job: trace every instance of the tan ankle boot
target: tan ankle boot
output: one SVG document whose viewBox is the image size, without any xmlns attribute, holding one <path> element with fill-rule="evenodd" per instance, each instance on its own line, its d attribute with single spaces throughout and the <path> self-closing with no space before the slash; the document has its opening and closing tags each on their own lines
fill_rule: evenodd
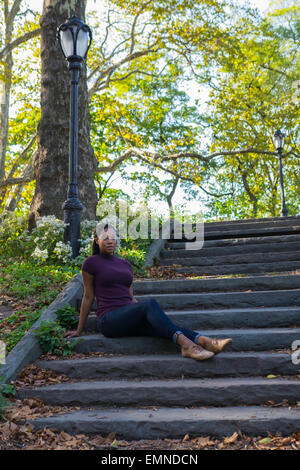
<svg viewBox="0 0 300 470">
<path fill-rule="evenodd" d="M 198 360 L 205 360 L 210 358 L 214 356 L 214 353 L 203 348 L 202 347 L 195 344 L 194 346 L 184 348 L 184 347 L 181 348 L 182 356 L 185 357 L 192 358 Z"/>
<path fill-rule="evenodd" d="M 197 341 L 197 345 L 203 347 L 209 351 L 214 352 L 212 353 L 217 354 L 223 350 L 228 344 L 232 342 L 232 338 L 221 339 L 213 338 L 209 338 L 204 336 L 200 336 Z"/>
</svg>

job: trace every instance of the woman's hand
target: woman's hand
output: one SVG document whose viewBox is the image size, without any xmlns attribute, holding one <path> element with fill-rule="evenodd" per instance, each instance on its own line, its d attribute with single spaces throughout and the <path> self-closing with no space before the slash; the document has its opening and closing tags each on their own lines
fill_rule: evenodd
<svg viewBox="0 0 300 470">
<path fill-rule="evenodd" d="M 68 338 L 80 336 L 80 333 L 76 330 L 70 330 L 66 332 L 63 335 L 63 337 L 67 337 Z"/>
</svg>

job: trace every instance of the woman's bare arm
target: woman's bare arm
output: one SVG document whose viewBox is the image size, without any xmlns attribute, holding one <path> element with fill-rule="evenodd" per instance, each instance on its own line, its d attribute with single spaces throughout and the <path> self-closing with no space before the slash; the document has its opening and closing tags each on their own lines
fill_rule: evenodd
<svg viewBox="0 0 300 470">
<path fill-rule="evenodd" d="M 80 316 L 78 324 L 76 331 L 68 331 L 63 335 L 68 337 L 81 335 L 87 317 L 90 312 L 94 299 L 94 276 L 82 270 L 82 275 L 84 287 L 84 293 L 81 305 L 80 312 Z"/>
<path fill-rule="evenodd" d="M 130 295 L 132 299 L 134 302 L 138 302 L 133 296 L 133 283 L 132 283 L 129 289 L 130 293 Z"/>
</svg>

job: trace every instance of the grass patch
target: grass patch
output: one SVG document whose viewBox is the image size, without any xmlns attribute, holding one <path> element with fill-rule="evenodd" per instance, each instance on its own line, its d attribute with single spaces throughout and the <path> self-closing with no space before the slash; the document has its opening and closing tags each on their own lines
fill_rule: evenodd
<svg viewBox="0 0 300 470">
<path fill-rule="evenodd" d="M 2 303 L 11 304 L 16 308 L 15 313 L 7 318 L 0 321 L 0 339 L 6 343 L 6 351 L 10 352 L 17 343 L 40 317 L 44 311 L 54 300 L 67 283 L 77 274 L 78 270 L 73 267 L 69 270 L 64 266 L 60 266 L 50 265 L 42 266 L 31 260 L 23 260 L 19 263 L 10 259 L 9 263 L 0 263 L 1 274 L 0 281 L 0 298 L 2 298 Z"/>
</svg>

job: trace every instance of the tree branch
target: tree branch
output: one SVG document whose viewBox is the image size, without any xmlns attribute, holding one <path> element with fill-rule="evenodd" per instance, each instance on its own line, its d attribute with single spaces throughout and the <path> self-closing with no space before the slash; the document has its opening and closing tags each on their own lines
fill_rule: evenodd
<svg viewBox="0 0 300 470">
<path fill-rule="evenodd" d="M 212 193 L 204 189 L 199 183 L 200 182 L 195 181 L 191 178 L 179 174 L 173 170 L 164 167 L 155 161 L 158 157 L 157 154 L 148 151 L 144 151 L 133 147 L 126 151 L 123 155 L 118 158 L 109 166 L 103 167 L 98 168 L 97 172 L 103 173 L 108 172 L 114 171 L 123 161 L 132 156 L 135 155 L 139 156 L 139 158 L 150 166 L 153 166 L 173 175 L 174 176 L 184 180 L 190 181 L 197 186 L 207 194 L 216 197 L 221 197 L 227 195 L 231 195 L 232 192 L 220 194 Z M 146 157 L 147 156 L 153 159 L 153 161 L 149 161 Z"/>
<path fill-rule="evenodd" d="M 41 31 L 41 27 L 37 29 L 29 32 L 13 41 L 5 46 L 0 53 L 0 60 L 1 60 L 7 56 L 12 50 L 21 44 L 22 44 L 30 39 L 39 35 Z"/>
<path fill-rule="evenodd" d="M 36 139 L 37 135 L 37 132 L 31 139 L 27 145 L 21 153 L 17 158 L 14 163 L 9 173 L 7 178 L 12 178 L 20 162 L 21 162 L 28 152 L 33 145 Z M 33 158 L 33 157 L 34 156 L 30 157 Z"/>
<path fill-rule="evenodd" d="M 12 23 L 14 19 L 18 13 L 21 5 L 22 0 L 15 0 L 11 9 L 9 13 L 8 18 L 9 23 Z"/>
<path fill-rule="evenodd" d="M 156 157 L 162 162 L 168 160 L 173 160 L 184 157 L 189 158 L 195 158 L 203 161 L 208 162 L 212 159 L 219 156 L 231 156 L 250 153 L 269 155 L 277 155 L 277 153 L 269 151 L 262 150 L 258 150 L 254 148 L 249 148 L 243 150 L 229 151 L 217 152 L 210 155 L 206 156 L 196 153 L 181 153 L 170 155 L 163 157 Z M 291 152 L 283 155 L 285 156 Z"/>
<path fill-rule="evenodd" d="M 126 63 L 153 52 L 157 52 L 158 49 L 154 49 L 156 42 L 151 47 L 145 50 L 136 52 L 127 56 L 123 59 L 107 68 L 107 69 L 103 70 L 95 81 L 94 84 L 89 91 L 89 99 L 95 93 L 100 90 L 108 87 L 111 80 L 110 78 L 117 69 Z M 106 80 L 103 79 L 106 77 Z"/>
<path fill-rule="evenodd" d="M 28 170 L 26 174 L 26 176 L 14 178 L 8 178 L 4 181 L 0 182 L 0 188 L 4 188 L 20 184 L 22 184 L 30 182 L 34 180 L 33 168 L 28 168 Z"/>
</svg>

